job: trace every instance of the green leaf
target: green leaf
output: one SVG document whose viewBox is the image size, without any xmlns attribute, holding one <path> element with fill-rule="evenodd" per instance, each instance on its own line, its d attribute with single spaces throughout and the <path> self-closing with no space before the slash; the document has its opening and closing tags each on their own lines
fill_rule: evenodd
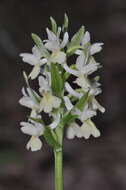
<svg viewBox="0 0 126 190">
<path fill-rule="evenodd" d="M 53 17 L 50 17 L 50 19 L 52 27 L 52 32 L 56 34 L 57 32 L 57 24 L 55 20 L 54 21 Z"/>
<path fill-rule="evenodd" d="M 40 119 L 31 117 L 28 118 L 38 123 L 43 124 L 45 123 Z"/>
<path fill-rule="evenodd" d="M 50 54 L 49 53 L 46 48 L 45 48 L 41 39 L 39 36 L 33 33 L 32 32 L 31 36 L 36 45 L 39 49 L 43 57 L 49 57 Z"/>
<path fill-rule="evenodd" d="M 75 46 L 81 45 L 80 44 L 80 43 L 84 35 L 84 32 L 85 30 L 83 25 L 76 34 L 72 37 L 71 41 L 68 45 L 68 50 L 66 51 L 69 51 L 69 49 L 74 47 Z"/>
<path fill-rule="evenodd" d="M 51 86 L 53 91 L 55 95 L 61 97 L 63 90 L 63 81 L 62 76 L 58 67 L 58 65 L 52 63 L 51 66 Z"/>
<path fill-rule="evenodd" d="M 61 147 L 57 139 L 56 140 L 56 135 L 53 130 L 48 127 L 46 127 L 44 133 L 44 137 L 48 144 L 54 148 L 56 149 L 61 148 Z"/>
<path fill-rule="evenodd" d="M 77 115 L 73 115 L 69 112 L 67 112 L 63 117 L 61 122 L 63 126 L 67 125 L 77 118 Z"/>
<path fill-rule="evenodd" d="M 63 31 L 67 31 L 69 23 L 69 20 L 67 14 L 65 12 L 64 17 L 64 23 L 62 29 Z"/>
<path fill-rule="evenodd" d="M 89 94 L 89 92 L 86 92 L 80 99 L 76 104 L 75 107 L 76 107 L 81 111 L 83 111 L 84 107 L 86 104 L 88 100 Z"/>
<path fill-rule="evenodd" d="M 67 50 L 67 55 L 70 56 L 74 54 L 77 49 L 83 49 L 83 47 L 79 45 L 75 45 L 77 46 L 73 46 L 68 49 Z"/>
</svg>

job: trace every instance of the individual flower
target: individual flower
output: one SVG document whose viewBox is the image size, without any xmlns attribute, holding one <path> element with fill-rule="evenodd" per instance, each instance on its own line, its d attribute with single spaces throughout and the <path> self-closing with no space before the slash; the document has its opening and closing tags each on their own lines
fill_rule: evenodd
<svg viewBox="0 0 126 190">
<path fill-rule="evenodd" d="M 50 79 L 48 80 L 42 76 L 40 76 L 39 79 L 39 86 L 40 86 L 39 90 L 42 96 L 43 96 L 40 103 L 40 111 L 42 111 L 42 110 L 47 113 L 50 113 L 51 112 L 53 108 L 57 108 L 59 107 L 61 103 L 61 99 L 53 95 L 52 94 L 52 93 L 50 85 Z"/>
<path fill-rule="evenodd" d="M 47 60 L 46 58 L 42 58 L 42 56 L 40 52 L 38 47 L 34 46 L 32 49 L 32 54 L 28 53 L 21 53 L 20 56 L 21 56 L 23 61 L 33 66 L 33 68 L 29 76 L 31 79 L 34 79 L 39 75 L 42 64 L 43 66 L 46 62 L 47 64 Z"/>
<path fill-rule="evenodd" d="M 89 53 L 89 55 L 93 55 L 101 51 L 102 49 L 103 43 L 97 43 L 99 42 L 91 44 L 90 39 L 91 41 L 90 37 L 90 33 L 87 31 L 86 31 L 82 39 L 81 44 L 84 48 L 85 49 L 87 49 Z M 80 55 L 82 52 L 82 50 L 78 50 L 77 49 L 76 54 Z"/>
<path fill-rule="evenodd" d="M 92 81 L 94 82 L 91 82 L 91 85 L 89 94 L 92 95 L 96 96 L 100 94 L 102 91 L 100 87 L 102 85 L 97 81 L 97 77 L 94 77 L 96 78 Z"/>
<path fill-rule="evenodd" d="M 81 127 L 80 128 L 81 137 L 85 137 L 83 138 L 88 139 L 91 135 L 95 137 L 96 138 L 100 136 L 100 131 L 96 128 L 95 124 L 90 120 L 92 119 L 87 119 L 89 120 L 84 121 Z"/>
<path fill-rule="evenodd" d="M 89 63 L 87 63 L 87 59 L 84 53 L 81 53 L 77 58 L 75 68 L 76 66 L 76 71 L 75 69 L 71 69 L 71 68 L 66 65 L 68 64 L 64 64 L 64 68 L 67 72 L 72 74 L 73 75 L 77 77 L 75 81 L 76 84 L 77 82 L 78 86 L 82 87 L 85 92 L 89 91 L 90 87 L 90 83 L 87 77 L 87 76 L 91 74 L 98 69 L 99 65 L 99 63 L 95 62 L 94 58 L 92 57 L 90 58 Z"/>
<path fill-rule="evenodd" d="M 30 135 L 31 137 L 26 146 L 26 147 L 28 150 L 31 149 L 31 151 L 36 151 L 41 149 L 42 145 L 42 143 L 39 137 L 44 133 L 44 126 L 42 124 L 35 122 L 29 123 L 31 122 L 22 122 L 19 124 L 23 127 L 21 127 L 21 131 L 25 134 Z"/>
<path fill-rule="evenodd" d="M 88 119 L 94 117 L 92 116 L 96 116 L 96 111 L 88 107 L 88 105 L 87 103 L 84 107 L 83 111 L 78 110 L 80 109 L 74 108 L 76 109 L 72 112 L 74 115 L 78 115 L 78 117 L 82 122 L 87 120 Z"/>
<path fill-rule="evenodd" d="M 66 54 L 61 50 L 67 45 L 69 37 L 67 32 L 65 32 L 63 38 L 62 43 L 59 37 L 60 35 L 61 29 L 59 26 L 57 34 L 55 34 L 47 28 L 46 31 L 47 31 L 48 39 L 49 40 L 45 40 L 45 46 L 48 50 L 52 52 L 52 53 L 48 61 L 51 63 L 57 63 L 61 64 L 65 62 L 66 60 Z"/>
<path fill-rule="evenodd" d="M 51 112 L 53 108 L 58 108 L 60 106 L 61 102 L 60 98 L 57 97 L 52 95 L 50 92 L 44 92 L 43 95 L 43 97 L 40 103 L 40 111 L 42 111 L 42 110 L 47 113 L 50 113 Z"/>
<path fill-rule="evenodd" d="M 71 123 L 67 129 L 67 134 L 66 134 L 68 139 L 73 139 L 74 137 L 78 137 L 78 138 L 82 137 L 81 131 L 80 130 L 80 126 L 74 122 L 72 123 Z"/>
</svg>

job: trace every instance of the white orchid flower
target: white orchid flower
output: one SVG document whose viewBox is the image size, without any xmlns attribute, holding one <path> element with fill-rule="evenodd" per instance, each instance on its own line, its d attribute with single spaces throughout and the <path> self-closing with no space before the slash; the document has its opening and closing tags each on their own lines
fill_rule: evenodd
<svg viewBox="0 0 126 190">
<path fill-rule="evenodd" d="M 88 139 L 91 135 L 95 137 L 95 138 L 100 136 L 100 132 L 96 127 L 94 123 L 89 119 L 85 121 L 84 122 L 80 128 L 80 132 L 82 136 L 80 137 L 85 137 L 83 138 Z"/>
<path fill-rule="evenodd" d="M 88 78 L 83 75 L 81 75 L 74 81 L 78 86 L 82 87 L 82 89 L 86 92 L 88 92 L 90 88 L 90 84 L 88 79 L 86 79 Z"/>
<path fill-rule="evenodd" d="M 102 45 L 103 47 L 104 43 L 100 43 L 96 42 L 98 43 L 94 43 L 91 45 L 90 39 L 91 41 L 90 34 L 88 31 L 86 31 L 82 39 L 81 44 L 83 46 L 88 49 L 90 55 L 93 55 L 101 51 L 102 49 Z M 78 55 L 80 55 L 82 52 L 82 50 L 77 50 L 75 53 Z M 88 46 L 85 45 L 89 44 L 88 45 Z"/>
<path fill-rule="evenodd" d="M 80 128 L 80 126 L 74 122 L 72 123 L 71 123 L 67 129 L 66 134 L 68 139 L 74 139 L 72 138 L 76 137 L 80 138 L 82 136 Z"/>
<path fill-rule="evenodd" d="M 33 110 L 38 111 L 39 109 L 39 102 L 36 100 L 35 95 L 39 100 L 41 98 L 39 96 L 34 90 L 33 93 L 34 91 L 35 97 L 29 88 L 27 88 L 27 93 L 26 93 L 24 88 L 22 88 L 22 92 L 23 96 L 19 101 L 20 104 L 24 106 Z"/>
<path fill-rule="evenodd" d="M 20 56 L 21 56 L 23 61 L 33 66 L 33 68 L 29 76 L 31 79 L 34 79 L 39 75 L 42 64 L 43 66 L 46 62 L 47 64 L 47 60 L 46 58 L 42 58 L 42 56 L 39 50 L 35 45 L 32 49 L 32 54 L 28 53 L 21 53 Z"/>
<path fill-rule="evenodd" d="M 94 116 L 96 116 L 96 111 L 90 108 L 88 108 L 88 104 L 86 104 L 83 110 L 84 111 L 80 111 L 80 110 L 76 108 L 72 113 L 79 116 L 78 118 L 83 122 L 84 121 L 85 121 L 90 118 Z"/>
<path fill-rule="evenodd" d="M 66 65 L 68 64 L 64 64 L 64 68 L 67 72 L 72 74 L 73 75 L 77 77 L 76 81 L 75 79 L 75 83 L 76 83 L 81 87 L 87 92 L 90 88 L 90 84 L 87 78 L 87 76 L 91 74 L 98 69 L 99 63 L 96 63 L 94 59 L 92 58 L 90 58 L 89 63 L 86 63 L 87 58 L 86 57 L 84 54 L 85 53 L 83 53 L 79 55 L 76 61 L 76 69 L 78 70 L 72 69 L 71 68 Z"/>
<path fill-rule="evenodd" d="M 92 95 L 96 96 L 102 92 L 101 88 L 98 87 L 102 85 L 98 82 L 96 81 L 92 83 L 91 86 L 89 94 Z"/>
<path fill-rule="evenodd" d="M 68 73 L 73 74 L 73 75 L 78 77 L 82 75 L 89 75 L 91 74 L 98 69 L 99 63 L 96 62 L 93 57 L 90 58 L 89 63 L 87 63 L 87 59 L 85 55 L 84 54 L 83 52 L 82 54 L 80 54 L 77 58 L 76 63 L 75 67 L 76 65 L 76 71 L 75 69 L 71 69 L 70 66 L 69 68 L 67 64 L 64 64 L 64 68 Z"/>
<path fill-rule="evenodd" d="M 26 147 L 28 150 L 31 149 L 31 151 L 36 151 L 41 149 L 42 145 L 42 143 L 40 139 L 39 138 L 44 132 L 44 126 L 42 124 L 35 122 L 32 123 L 28 122 L 22 122 L 19 124 L 23 127 L 21 127 L 21 131 L 25 134 L 30 135 L 31 137 L 26 146 Z"/>
<path fill-rule="evenodd" d="M 59 107 L 61 103 L 61 99 L 53 95 L 49 92 L 44 92 L 43 95 L 43 97 L 40 103 L 40 113 L 43 109 L 44 112 L 49 113 L 51 112 L 53 108 L 58 108 Z"/>
<path fill-rule="evenodd" d="M 55 34 L 47 28 L 46 31 L 47 31 L 48 39 L 49 40 L 45 40 L 46 44 L 45 42 L 45 46 L 49 51 L 53 52 L 52 53 L 49 59 L 49 62 L 62 64 L 63 63 L 66 61 L 66 54 L 62 51 L 60 50 L 62 49 L 67 45 L 69 38 L 68 34 L 66 31 L 63 37 L 63 41 L 61 43 L 60 41 L 60 37 L 59 39 L 60 32 L 57 33 L 57 35 Z"/>
<path fill-rule="evenodd" d="M 51 112 L 53 108 L 57 108 L 59 107 L 61 103 L 61 99 L 53 95 L 52 94 L 50 85 L 50 81 L 45 78 L 42 76 L 40 76 L 39 79 L 39 86 L 40 86 L 39 90 L 43 97 L 41 100 L 40 105 L 40 113 L 43 109 L 44 112 L 49 113 Z"/>
</svg>

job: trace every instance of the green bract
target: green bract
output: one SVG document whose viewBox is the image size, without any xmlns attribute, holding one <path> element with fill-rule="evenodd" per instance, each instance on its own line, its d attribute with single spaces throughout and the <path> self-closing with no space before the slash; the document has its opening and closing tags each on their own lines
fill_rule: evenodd
<svg viewBox="0 0 126 190">
<path fill-rule="evenodd" d="M 51 86 L 53 91 L 55 95 L 61 97 L 62 95 L 63 89 L 64 85 L 63 87 L 64 83 L 63 85 L 63 79 L 61 74 L 62 74 L 58 67 L 59 66 L 55 64 L 51 64 Z"/>
</svg>

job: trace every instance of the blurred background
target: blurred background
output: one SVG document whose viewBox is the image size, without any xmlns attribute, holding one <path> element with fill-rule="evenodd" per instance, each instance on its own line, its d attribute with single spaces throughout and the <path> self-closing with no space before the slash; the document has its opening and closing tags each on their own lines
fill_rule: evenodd
<svg viewBox="0 0 126 190">
<path fill-rule="evenodd" d="M 39 35 L 44 39 L 46 34 L 45 29 L 49 24 L 49 15 L 53 16 L 57 21 L 59 25 L 62 24 L 64 12 L 68 14 L 70 21 L 70 34 L 72 35 L 83 24 L 91 34 L 92 38 L 92 42 L 104 42 L 104 48 L 102 52 L 97 55 L 97 60 L 103 64 L 103 68 L 99 72 L 101 79 L 103 89 L 103 93 L 98 98 L 102 105 L 106 107 L 105 115 L 99 114 L 95 120 L 96 123 L 101 132 L 101 137 L 97 139 L 91 138 L 88 141 L 80 139 L 70 140 L 65 139 L 64 151 L 65 190 L 96 190 L 100 189 L 105 190 L 126 190 L 126 0 L 107 0 L 103 1 L 99 0 L 79 0 L 75 1 L 71 0 L 21 0 L 23 1 L 15 0 L 0 0 L 0 89 L 0 190 L 49 190 L 54 189 L 53 184 L 53 154 L 51 149 L 44 143 L 43 150 L 33 153 L 26 150 L 25 145 L 29 137 L 20 132 L 19 122 L 25 120 L 28 114 L 28 110 L 20 106 L 18 102 L 21 96 L 21 87 L 25 84 L 22 75 L 24 69 L 29 72 L 32 68 L 27 64 L 23 63 L 19 57 L 19 53 L 24 52 L 30 52 L 33 45 L 30 35 L 33 32 Z"/>
</svg>

